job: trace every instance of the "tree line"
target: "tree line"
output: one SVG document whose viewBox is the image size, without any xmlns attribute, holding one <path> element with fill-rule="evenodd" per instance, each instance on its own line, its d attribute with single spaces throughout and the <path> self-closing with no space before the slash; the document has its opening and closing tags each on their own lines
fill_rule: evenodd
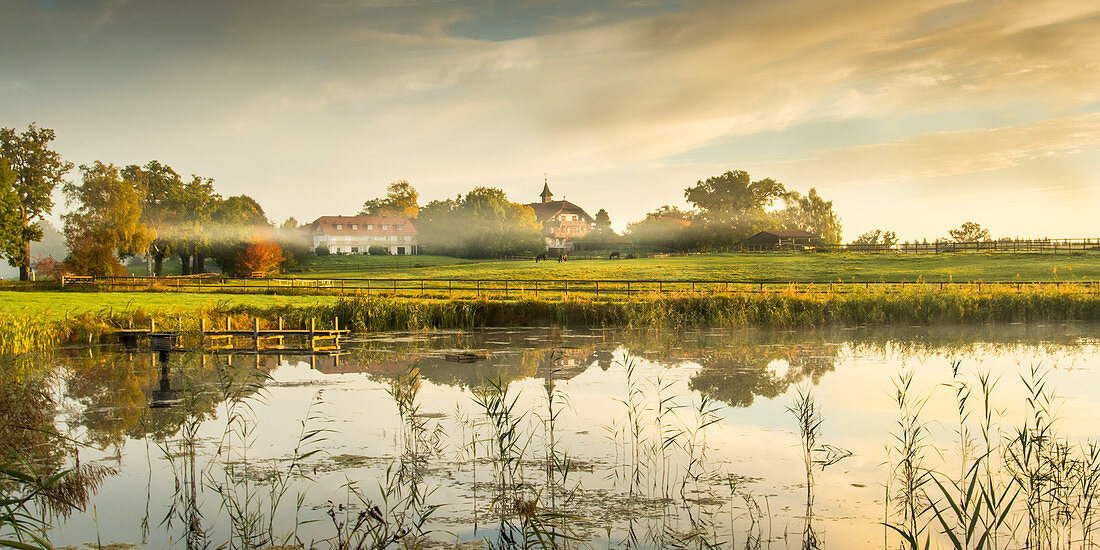
<svg viewBox="0 0 1100 550">
<path fill-rule="evenodd" d="M 215 190 L 213 179 L 196 175 L 184 179 L 175 169 L 158 161 L 120 166 L 99 161 L 78 167 L 79 181 L 64 180 L 74 167 L 49 146 L 56 136 L 53 130 L 32 125 L 22 133 L 8 127 L 0 130 L 0 252 L 12 266 L 20 268 L 20 280 L 28 280 L 32 262 L 29 243 L 42 238 L 41 219 L 52 212 L 54 189 L 62 188 L 69 211 L 62 216 L 63 232 L 70 252 L 63 264 L 50 268 L 76 274 L 107 276 L 127 273 L 120 260 L 139 255 L 146 259 L 148 275 L 161 276 L 165 258 L 178 257 L 184 275 L 204 273 L 207 259 L 213 260 L 223 272 L 241 274 L 269 270 L 297 262 L 309 251 L 297 234 L 297 223 L 292 220 L 282 228 L 272 227 L 259 203 L 246 194 L 224 197 Z"/>
</svg>

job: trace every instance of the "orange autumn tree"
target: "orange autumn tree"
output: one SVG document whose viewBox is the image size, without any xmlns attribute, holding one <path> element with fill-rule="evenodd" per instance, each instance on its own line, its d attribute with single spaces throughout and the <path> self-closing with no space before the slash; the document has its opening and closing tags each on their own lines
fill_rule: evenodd
<svg viewBox="0 0 1100 550">
<path fill-rule="evenodd" d="M 237 275 L 246 276 L 257 274 L 263 275 L 276 270 L 285 259 L 280 246 L 274 242 L 261 240 L 251 242 L 244 250 L 237 255 L 235 265 Z"/>
</svg>

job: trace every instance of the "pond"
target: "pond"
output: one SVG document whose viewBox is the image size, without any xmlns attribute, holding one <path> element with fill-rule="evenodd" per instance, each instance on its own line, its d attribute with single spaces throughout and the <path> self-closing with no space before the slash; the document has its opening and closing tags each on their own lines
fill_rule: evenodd
<svg viewBox="0 0 1100 550">
<path fill-rule="evenodd" d="M 591 331 L 552 329 L 502 329 L 357 335 L 339 356 L 156 354 L 104 346 L 65 349 L 49 355 L 3 358 L 6 394 L 0 404 L 5 445 L 32 459 L 41 473 L 75 467 L 48 499 L 54 546 L 182 548 L 228 547 L 603 547 L 896 548 L 905 532 L 943 545 L 973 519 L 1003 547 L 1091 544 L 1100 488 L 1100 451 L 1092 444 L 1100 387 L 1100 349 L 1093 324 L 966 326 L 806 331 Z M 950 502 L 967 502 L 957 514 Z"/>
</svg>

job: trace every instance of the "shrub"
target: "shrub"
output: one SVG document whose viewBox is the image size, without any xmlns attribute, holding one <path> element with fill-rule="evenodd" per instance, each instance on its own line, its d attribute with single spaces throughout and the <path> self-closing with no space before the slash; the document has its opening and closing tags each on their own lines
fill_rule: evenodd
<svg viewBox="0 0 1100 550">
<path fill-rule="evenodd" d="M 372 245 L 368 247 L 368 255 L 389 255 L 389 251 L 385 247 L 377 245 Z"/>
<path fill-rule="evenodd" d="M 320 245 L 316 247 L 314 252 L 316 256 L 326 256 L 330 254 L 329 248 L 325 245 Z"/>
</svg>

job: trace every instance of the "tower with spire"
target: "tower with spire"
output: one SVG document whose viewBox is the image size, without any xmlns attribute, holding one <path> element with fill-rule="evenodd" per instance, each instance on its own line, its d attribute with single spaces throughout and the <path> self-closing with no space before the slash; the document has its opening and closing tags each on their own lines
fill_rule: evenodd
<svg viewBox="0 0 1100 550">
<path fill-rule="evenodd" d="M 544 187 L 540 195 L 543 203 L 547 203 L 552 202 L 553 198 L 553 193 L 549 190 L 548 185 L 548 178 L 544 173 Z"/>
</svg>

